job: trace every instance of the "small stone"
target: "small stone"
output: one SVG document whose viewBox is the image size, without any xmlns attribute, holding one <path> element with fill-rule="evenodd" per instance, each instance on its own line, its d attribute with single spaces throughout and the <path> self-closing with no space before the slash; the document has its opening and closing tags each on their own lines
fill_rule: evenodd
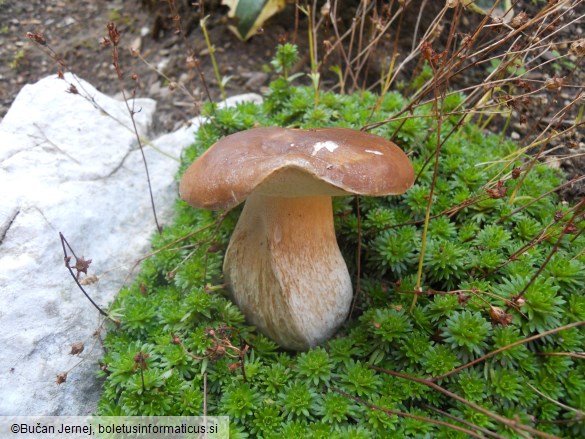
<svg viewBox="0 0 585 439">
<path fill-rule="evenodd" d="M 156 68 L 159 72 L 161 72 L 165 70 L 169 64 L 170 60 L 170 58 L 163 58 L 157 63 Z"/>
<path fill-rule="evenodd" d="M 130 44 L 129 46 L 130 50 L 133 50 L 137 52 L 140 52 L 142 45 L 142 38 L 140 37 L 136 37 Z"/>
<path fill-rule="evenodd" d="M 253 90 L 258 90 L 264 85 L 265 85 L 268 80 L 268 74 L 261 72 L 256 72 L 251 74 L 249 78 L 244 85 L 246 89 Z"/>
<path fill-rule="evenodd" d="M 160 92 L 162 87 L 161 86 L 160 82 L 157 81 L 153 83 L 152 84 L 149 89 L 148 94 L 150 96 L 157 96 Z"/>
<path fill-rule="evenodd" d="M 76 23 L 76 21 L 73 17 L 69 16 L 68 16 L 60 23 L 59 27 L 67 27 L 72 25 Z"/>
</svg>

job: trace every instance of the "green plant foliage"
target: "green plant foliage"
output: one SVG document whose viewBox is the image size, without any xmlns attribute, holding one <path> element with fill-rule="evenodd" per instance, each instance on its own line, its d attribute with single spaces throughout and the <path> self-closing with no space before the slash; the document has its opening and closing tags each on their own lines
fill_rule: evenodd
<svg viewBox="0 0 585 439">
<path fill-rule="evenodd" d="M 307 353 L 301 354 L 298 358 L 298 375 L 303 378 L 313 382 L 314 386 L 320 383 L 326 384 L 330 381 L 333 365 L 333 363 L 330 359 L 328 354 L 324 349 L 316 348 Z"/>
<path fill-rule="evenodd" d="M 246 324 L 240 310 L 223 295 L 221 260 L 240 210 L 224 215 L 190 208 L 183 201 L 177 201 L 175 222 L 153 239 L 154 256 L 144 262 L 135 282 L 121 292 L 113 306 L 122 323 L 108 332 L 100 375 L 105 378 L 104 393 L 97 410 L 98 414 L 202 414 L 204 396 L 208 415 L 229 415 L 231 437 L 299 438 L 316 437 L 362 438 L 379 437 L 468 437 L 465 433 L 428 422 L 429 418 L 466 428 L 471 424 L 506 437 L 526 437 L 487 415 L 420 383 L 382 373 L 380 368 L 433 381 L 455 394 L 496 413 L 556 436 L 585 437 L 585 361 L 570 354 L 584 351 L 585 333 L 581 326 L 524 342 L 527 338 L 585 319 L 585 221 L 551 191 L 563 181 L 560 172 L 537 163 L 523 180 L 505 180 L 505 196 L 493 196 L 498 178 L 507 172 L 505 157 L 516 150 L 514 144 L 483 132 L 472 123 L 460 123 L 457 115 L 444 119 L 441 133 L 442 147 L 428 227 L 420 290 L 415 291 L 425 217 L 433 179 L 432 158 L 438 141 L 432 105 L 419 106 L 405 118 L 392 118 L 408 102 L 397 93 L 386 93 L 377 108 L 378 97 L 368 91 L 345 96 L 323 91 L 316 100 L 313 87 L 296 87 L 285 77 L 297 56 L 294 46 L 281 45 L 272 66 L 284 75 L 271 83 L 263 105 L 245 104 L 223 109 L 208 104 L 204 112 L 209 121 L 199 129 L 194 145 L 185 151 L 180 171 L 222 136 L 257 125 L 299 127 L 335 126 L 356 128 L 390 119 L 374 131 L 394 140 L 411 156 L 418 178 L 415 185 L 401 197 L 360 198 L 359 206 L 351 197 L 334 200 L 335 224 L 340 247 L 352 274 L 356 274 L 359 236 L 361 287 L 352 317 L 332 340 L 305 353 L 287 352 Z M 453 93 L 443 103 L 445 111 L 459 112 L 464 98 Z M 143 368 L 135 360 L 139 351 L 147 357 Z M 472 360 L 480 361 L 455 373 L 450 372 Z M 498 348 L 502 351 L 488 358 L 482 357 Z M 515 157 L 514 165 L 531 158 Z"/>
<path fill-rule="evenodd" d="M 291 383 L 284 388 L 283 392 L 278 395 L 279 401 L 283 410 L 283 415 L 287 417 L 287 419 L 313 419 L 313 414 L 318 408 L 318 396 L 315 390 L 312 388 L 310 383 L 297 380 Z"/>
<path fill-rule="evenodd" d="M 271 63 L 277 73 L 282 73 L 285 79 L 288 78 L 288 73 L 290 70 L 298 60 L 299 56 L 297 46 L 290 43 L 285 43 L 277 46 L 276 53 L 275 57 Z"/>
<path fill-rule="evenodd" d="M 460 312 L 456 312 L 445 322 L 445 326 L 442 331 L 442 335 L 445 343 L 453 349 L 457 350 L 461 359 L 466 362 L 471 360 L 483 354 L 487 344 L 486 339 L 491 331 L 491 327 L 488 321 L 478 312 L 473 313 L 467 310 Z"/>
</svg>

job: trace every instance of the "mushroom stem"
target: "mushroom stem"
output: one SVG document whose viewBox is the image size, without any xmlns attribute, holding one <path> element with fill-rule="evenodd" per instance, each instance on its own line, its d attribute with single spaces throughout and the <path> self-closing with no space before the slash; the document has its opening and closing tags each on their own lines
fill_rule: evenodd
<svg viewBox="0 0 585 439">
<path fill-rule="evenodd" d="M 270 196 L 254 193 L 248 197 L 228 247 L 224 263 L 224 276 L 231 289 L 232 297 L 251 324 L 285 348 L 296 350 L 305 350 L 322 342 L 332 335 L 347 317 L 352 299 L 352 286 L 347 267 L 337 244 L 334 228 L 331 196 L 292 197 Z"/>
</svg>

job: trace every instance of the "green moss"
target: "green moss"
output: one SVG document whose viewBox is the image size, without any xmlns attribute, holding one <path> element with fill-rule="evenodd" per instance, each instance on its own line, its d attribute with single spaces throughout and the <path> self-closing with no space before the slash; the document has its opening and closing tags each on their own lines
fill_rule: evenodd
<svg viewBox="0 0 585 439">
<path fill-rule="evenodd" d="M 585 238 L 583 221 L 576 222 L 574 234 L 561 234 L 572 213 L 552 193 L 507 218 L 510 213 L 556 187 L 563 179 L 556 170 L 537 164 L 510 200 L 510 194 L 519 182 L 511 179 L 504 199 L 490 198 L 484 188 L 503 169 L 479 163 L 494 163 L 515 149 L 469 123 L 459 126 L 454 115 L 444 122 L 442 133 L 453 132 L 442 147 L 423 267 L 422 290 L 415 307 L 409 312 L 415 287 L 424 220 L 432 178 L 432 164 L 425 163 L 437 144 L 431 106 L 417 109 L 408 119 L 384 124 L 376 132 L 392 137 L 410 154 L 419 177 L 414 187 L 402 196 L 361 199 L 359 213 L 351 197 L 334 200 L 335 222 L 338 240 L 351 272 L 357 273 L 358 212 L 361 218 L 361 264 L 362 288 L 352 317 L 332 340 L 306 353 L 281 352 L 276 344 L 245 324 L 242 314 L 222 293 L 221 261 L 239 211 L 235 210 L 218 223 L 218 213 L 196 210 L 178 200 L 175 222 L 153 238 L 153 249 L 171 246 L 146 260 L 134 284 L 120 293 L 113 307 L 120 316 L 121 325 L 110 330 L 104 342 L 108 353 L 102 358 L 105 387 L 98 414 L 202 414 L 204 377 L 206 373 L 208 415 L 230 415 L 232 437 L 439 437 L 466 437 L 448 428 L 429 423 L 425 417 L 456 424 L 447 414 L 510 437 L 518 434 L 489 417 L 423 385 L 377 372 L 371 365 L 424 378 L 439 377 L 470 360 L 551 329 L 585 319 Z M 556 354 L 583 350 L 584 330 L 576 328 L 513 347 L 437 382 L 449 390 L 494 412 L 557 435 L 577 437 L 585 434 L 582 415 L 568 408 L 585 411 L 585 369 L 582 360 Z M 359 128 L 369 122 L 387 119 L 402 108 L 406 100 L 396 93 L 385 94 L 378 113 L 369 118 L 378 98 L 369 91 L 348 96 L 322 92 L 316 107 L 313 88 L 295 87 L 284 77 L 272 82 L 263 105 L 241 104 L 232 109 L 204 108 L 209 120 L 198 132 L 195 144 L 185 152 L 180 171 L 222 136 L 257 125 L 312 126 L 345 126 Z M 335 388 L 382 408 L 418 416 L 406 418 L 371 409 L 336 392 Z M 134 358 L 138 351 L 148 355 L 143 384 Z M 451 95 L 444 104 L 451 112 L 463 103 L 461 95 Z M 509 313 L 512 321 L 495 321 L 492 306 Z M 539 270 L 553 250 L 557 253 Z M 179 243 L 171 243 L 201 228 Z M 555 220 L 557 211 L 569 214 Z M 546 227 L 550 236 L 540 237 Z M 521 302 L 515 299 L 525 289 Z"/>
</svg>

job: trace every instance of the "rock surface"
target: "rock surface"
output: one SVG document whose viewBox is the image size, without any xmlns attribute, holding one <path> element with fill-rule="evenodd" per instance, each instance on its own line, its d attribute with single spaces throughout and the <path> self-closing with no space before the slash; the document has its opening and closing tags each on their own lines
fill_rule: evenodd
<svg viewBox="0 0 585 439">
<path fill-rule="evenodd" d="M 63 81 L 53 76 L 23 88 L 0 124 L 0 415 L 83 415 L 92 413 L 100 394 L 100 382 L 95 376 L 101 351 L 99 340 L 94 334 L 103 319 L 74 283 L 63 262 L 63 252 L 58 233 L 62 231 L 76 254 L 92 260 L 87 274 L 98 276 L 99 282 L 84 287 L 94 300 L 105 309 L 124 283 L 134 262 L 148 252 L 150 235 L 156 232 L 142 158 L 125 103 L 103 95 L 86 82 L 69 75 Z M 174 179 L 182 149 L 193 141 L 199 121 L 193 120 L 190 126 L 160 137 L 144 148 L 149 168 L 159 222 L 163 224 L 170 220 L 178 189 Z M 140 136 L 146 139 L 156 106 L 155 100 L 144 99 L 135 101 L 135 118 Z M 78 356 L 70 355 L 71 344 L 82 341 L 86 349 Z M 56 385 L 57 375 L 68 371 L 67 382 Z M 244 95 L 230 100 L 261 99 L 256 95 Z M 70 83 L 74 83 L 80 94 L 66 93 Z"/>
</svg>

